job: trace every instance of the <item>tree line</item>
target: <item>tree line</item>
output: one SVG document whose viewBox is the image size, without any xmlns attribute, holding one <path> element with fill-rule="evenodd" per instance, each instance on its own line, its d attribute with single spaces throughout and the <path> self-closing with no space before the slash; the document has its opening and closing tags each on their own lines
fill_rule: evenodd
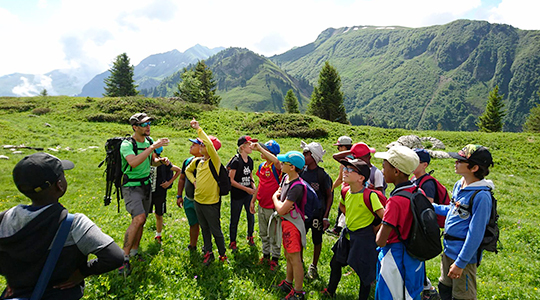
<svg viewBox="0 0 540 300">
<path fill-rule="evenodd" d="M 320 71 L 317 84 L 314 88 L 306 113 L 334 122 L 349 124 L 344 105 L 344 95 L 342 91 L 341 79 L 337 70 L 327 61 Z M 217 93 L 217 85 L 213 77 L 213 73 L 203 59 L 193 67 L 184 69 L 174 95 L 187 102 L 213 105 L 218 106 L 222 98 Z M 111 97 L 134 96 L 138 95 L 137 86 L 134 80 L 134 66 L 130 64 L 130 60 L 125 52 L 116 57 L 110 70 L 111 75 L 105 79 L 105 97 Z M 489 94 L 485 110 L 475 123 L 479 130 L 485 132 L 494 132 L 503 131 L 504 126 L 503 119 L 506 113 L 504 107 L 503 96 L 499 94 L 499 88 L 497 84 Z M 540 106 L 538 102 L 531 111 L 524 125 L 524 130 L 531 132 L 540 132 Z M 291 88 L 284 97 L 283 108 L 286 113 L 300 113 L 298 99 Z M 540 97 L 540 90 L 537 95 Z"/>
</svg>

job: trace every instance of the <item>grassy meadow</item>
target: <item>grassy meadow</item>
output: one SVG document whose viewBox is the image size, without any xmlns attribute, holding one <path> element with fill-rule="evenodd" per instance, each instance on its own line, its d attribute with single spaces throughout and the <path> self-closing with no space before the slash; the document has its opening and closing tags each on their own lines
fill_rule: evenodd
<svg viewBox="0 0 540 300">
<path fill-rule="evenodd" d="M 97 168 L 105 155 L 103 146 L 107 138 L 132 133 L 126 119 L 135 112 L 143 111 L 157 117 L 151 128 L 152 138 L 168 137 L 172 141 L 162 153 L 178 166 L 189 154 L 190 138 L 195 137 L 195 132 L 189 126 L 189 121 L 194 115 L 207 133 L 218 137 L 224 143 L 219 153 L 224 163 L 235 154 L 237 137 L 248 134 L 263 141 L 273 138 L 279 142 L 283 153 L 290 150 L 299 150 L 300 140 L 320 142 L 327 151 L 322 165 L 334 180 L 338 172 L 338 165 L 330 156 L 337 150 L 332 145 L 340 135 L 350 135 L 355 142 L 362 141 L 384 152 L 385 146 L 402 135 L 415 134 L 421 137 L 434 136 L 446 144 L 446 151 L 456 151 L 468 143 L 482 144 L 492 151 L 495 163 L 488 178 L 495 182 L 500 217 L 501 241 L 504 248 L 497 254 L 486 252 L 478 273 L 478 299 L 540 299 L 540 222 L 538 182 L 540 182 L 540 135 L 527 133 L 496 133 L 393 130 L 362 126 L 356 127 L 323 121 L 317 118 L 298 115 L 281 115 L 270 113 L 247 113 L 156 99 L 132 98 L 128 99 L 55 97 L 13 98 L 0 97 L 0 155 L 9 156 L 8 160 L 0 159 L 0 211 L 21 203 L 30 203 L 28 199 L 18 192 L 13 182 L 11 173 L 15 164 L 26 155 L 33 154 L 36 150 L 20 149 L 23 154 L 14 154 L 2 145 L 22 145 L 57 149 L 45 151 L 64 159 L 73 160 L 76 168 L 65 173 L 69 187 L 61 202 L 71 213 L 84 213 L 121 246 L 130 218 L 121 201 L 119 214 L 115 198 L 110 206 L 103 206 L 104 185 L 103 168 Z M 247 226 L 244 213 L 241 218 L 238 233 L 239 251 L 234 255 L 228 252 L 229 264 L 215 262 L 209 267 L 202 266 L 202 252 L 192 253 L 186 250 L 189 238 L 187 220 L 183 211 L 175 205 L 176 183 L 168 196 L 168 211 L 165 216 L 164 239 L 162 247 L 154 242 L 155 220 L 151 214 L 146 224 L 140 247 L 147 261 L 133 263 L 133 272 L 126 280 L 114 272 L 86 279 L 85 299 L 278 299 L 282 297 L 270 287 L 285 278 L 285 261 L 281 259 L 278 273 L 269 272 L 268 267 L 258 265 L 261 246 L 260 240 L 255 232 L 256 247 L 249 247 L 245 239 Z M 331 247 L 336 239 L 324 234 L 323 249 L 319 263 L 320 279 L 304 282 L 307 298 L 320 299 L 319 291 L 326 287 L 330 272 Z M 450 159 L 432 159 L 431 169 L 437 170 L 434 174 L 449 190 L 460 177 L 454 173 L 454 161 Z M 356 299 L 358 291 L 358 278 L 353 274 L 343 276 L 337 292 L 337 299 Z M 223 198 L 221 224 L 228 245 L 230 200 L 228 196 Z M 436 284 L 439 273 L 439 258 L 427 263 L 428 277 Z M 312 261 L 312 246 L 310 236 L 304 259 L 306 267 Z M 338 192 L 336 196 L 330 218 L 332 225 L 337 213 Z M 255 152 L 252 156 L 257 166 L 262 160 Z M 374 158 L 373 163 L 379 167 L 383 162 Z M 5 279 L 0 277 L 0 288 L 5 287 Z M 342 273 L 346 274 L 352 269 L 346 267 Z M 202 248 L 202 236 L 197 247 Z M 292 129 L 287 124 L 291 122 L 295 123 Z"/>
</svg>

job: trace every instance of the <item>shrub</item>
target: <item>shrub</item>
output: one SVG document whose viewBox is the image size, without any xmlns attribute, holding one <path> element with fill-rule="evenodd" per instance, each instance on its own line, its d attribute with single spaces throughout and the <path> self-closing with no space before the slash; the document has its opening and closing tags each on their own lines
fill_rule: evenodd
<svg viewBox="0 0 540 300">
<path fill-rule="evenodd" d="M 78 103 L 74 105 L 73 104 L 73 108 L 80 110 L 86 109 L 90 107 L 90 104 L 82 103 Z"/>
<path fill-rule="evenodd" d="M 97 113 L 97 114 L 88 115 L 86 120 L 93 122 L 109 122 L 126 123 L 129 117 L 130 116 L 126 116 L 119 114 L 118 114 Z"/>
<path fill-rule="evenodd" d="M 48 113 L 52 110 L 50 108 L 46 107 L 42 107 L 40 108 L 36 108 L 32 110 L 32 113 L 36 115 L 43 115 Z"/>
</svg>

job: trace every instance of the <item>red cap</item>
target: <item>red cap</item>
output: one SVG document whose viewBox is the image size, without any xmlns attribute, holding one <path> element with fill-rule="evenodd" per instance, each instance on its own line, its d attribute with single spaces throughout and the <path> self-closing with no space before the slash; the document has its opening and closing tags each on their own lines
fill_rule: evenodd
<svg viewBox="0 0 540 300">
<path fill-rule="evenodd" d="M 212 143 L 216 151 L 218 151 L 221 147 L 221 143 L 219 139 L 216 137 L 211 135 L 209 136 L 208 136 Z M 199 138 L 196 139 L 201 142 L 202 145 L 203 143 L 203 141 Z"/>
<path fill-rule="evenodd" d="M 355 144 L 354 144 L 351 149 L 351 153 L 355 158 L 359 158 L 371 153 L 375 153 L 377 151 L 373 148 L 371 148 L 366 144 L 362 142 L 360 142 Z"/>
</svg>

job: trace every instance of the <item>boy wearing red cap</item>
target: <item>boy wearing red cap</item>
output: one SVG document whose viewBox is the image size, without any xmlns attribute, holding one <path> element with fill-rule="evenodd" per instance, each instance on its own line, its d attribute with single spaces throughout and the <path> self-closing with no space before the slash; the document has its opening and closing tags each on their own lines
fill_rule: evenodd
<svg viewBox="0 0 540 300">
<path fill-rule="evenodd" d="M 237 245 L 236 241 L 238 225 L 243 206 L 245 210 L 248 224 L 247 239 L 250 246 L 255 246 L 253 237 L 254 225 L 254 217 L 249 208 L 252 196 L 255 192 L 255 186 L 252 174 L 254 164 L 249 154 L 252 153 L 251 143 L 255 143 L 259 141 L 244 134 L 237 140 L 238 152 L 230 161 L 227 166 L 231 183 L 231 190 L 230 195 L 231 203 L 230 228 L 230 242 L 229 247 L 233 252 L 237 252 Z"/>
<path fill-rule="evenodd" d="M 194 183 L 195 187 L 195 191 L 194 195 L 195 201 L 195 208 L 197 216 L 202 232 L 204 243 L 204 251 L 205 253 L 203 263 L 208 266 L 211 262 L 215 260 L 212 248 L 212 235 L 214 238 L 219 254 L 219 260 L 223 262 L 227 261 L 226 251 L 224 237 L 221 229 L 220 218 L 221 198 L 219 194 L 219 186 L 212 173 L 210 163 L 218 173 L 221 166 L 221 161 L 217 151 L 221 148 L 221 143 L 216 137 L 207 135 L 199 125 L 199 122 L 194 119 L 190 123 L 191 127 L 197 130 L 198 137 L 202 143 L 200 149 L 203 157 L 197 165 L 194 159 L 186 169 L 186 175 L 190 181 Z M 196 169 L 196 177 L 193 173 Z"/>
</svg>

